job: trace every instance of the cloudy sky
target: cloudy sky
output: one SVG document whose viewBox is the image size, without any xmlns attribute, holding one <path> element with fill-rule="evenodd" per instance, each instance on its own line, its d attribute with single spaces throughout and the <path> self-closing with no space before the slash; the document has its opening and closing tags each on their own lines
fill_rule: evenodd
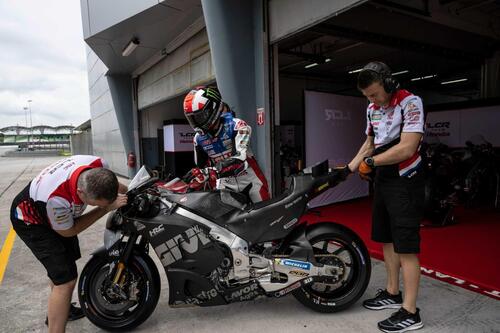
<svg viewBox="0 0 500 333">
<path fill-rule="evenodd" d="M 87 75 L 86 68 L 86 52 L 83 36 L 80 12 L 80 0 L 0 0 L 0 128 L 18 124 L 24 126 L 26 122 L 24 107 L 28 106 L 27 100 L 32 100 L 31 106 L 33 126 L 41 124 L 54 126 L 70 124 L 76 126 L 90 118 Z"/>
</svg>

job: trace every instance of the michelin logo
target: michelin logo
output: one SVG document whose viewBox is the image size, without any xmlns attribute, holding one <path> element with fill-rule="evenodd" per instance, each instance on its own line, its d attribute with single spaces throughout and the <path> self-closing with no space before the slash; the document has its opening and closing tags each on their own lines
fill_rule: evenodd
<svg viewBox="0 0 500 333">
<path fill-rule="evenodd" d="M 304 270 L 310 270 L 311 268 L 311 264 L 307 262 L 300 261 L 294 260 L 282 259 L 280 263 L 280 264 L 297 268 Z"/>
</svg>

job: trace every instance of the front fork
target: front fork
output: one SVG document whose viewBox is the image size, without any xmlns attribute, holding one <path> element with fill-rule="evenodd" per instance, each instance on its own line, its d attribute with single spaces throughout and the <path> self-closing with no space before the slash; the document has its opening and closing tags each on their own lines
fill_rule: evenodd
<svg viewBox="0 0 500 333">
<path fill-rule="evenodd" d="M 132 253 L 134 247 L 138 238 L 138 234 L 132 234 L 129 238 L 127 242 L 126 246 L 117 264 L 117 268 L 113 278 L 113 285 L 122 288 L 125 281 L 125 276 L 123 272 L 129 260 Z"/>
</svg>

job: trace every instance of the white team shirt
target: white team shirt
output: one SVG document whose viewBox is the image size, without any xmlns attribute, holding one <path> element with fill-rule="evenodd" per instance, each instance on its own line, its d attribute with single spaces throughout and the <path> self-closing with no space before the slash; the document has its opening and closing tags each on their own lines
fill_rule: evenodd
<svg viewBox="0 0 500 333">
<path fill-rule="evenodd" d="M 96 156 L 86 155 L 75 155 L 58 161 L 47 167 L 37 176 L 32 181 L 30 187 L 30 196 L 35 202 L 38 201 L 46 204 L 47 217 L 51 227 L 55 230 L 66 230 L 72 227 L 74 223 L 74 218 L 79 217 L 87 207 L 80 199 L 77 194 L 77 181 L 79 176 L 82 172 L 91 168 L 102 167 L 108 168 L 107 162 Z"/>
</svg>

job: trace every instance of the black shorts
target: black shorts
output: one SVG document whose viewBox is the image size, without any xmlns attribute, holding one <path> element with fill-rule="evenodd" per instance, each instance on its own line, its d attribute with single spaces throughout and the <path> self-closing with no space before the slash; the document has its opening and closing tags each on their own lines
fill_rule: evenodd
<svg viewBox="0 0 500 333">
<path fill-rule="evenodd" d="M 16 218 L 15 212 L 16 208 L 21 201 L 26 199 L 26 188 L 14 199 L 11 208 L 11 220 L 13 227 L 17 234 L 30 249 L 35 256 L 43 265 L 47 271 L 48 276 L 55 285 L 60 285 L 71 281 L 77 278 L 77 271 L 76 260 L 81 257 L 79 243 L 77 236 L 69 237 L 63 237 L 53 230 L 46 223 L 34 224 L 27 224 L 23 221 Z"/>
<path fill-rule="evenodd" d="M 425 194 L 424 189 L 424 180 L 422 174 L 418 174 L 411 178 L 400 177 L 392 178 L 382 178 L 377 175 L 374 186 L 374 197 L 372 215 L 372 240 L 383 243 L 393 243 L 395 252 L 403 254 L 416 253 L 420 253 L 420 225 L 423 219 Z"/>
</svg>

